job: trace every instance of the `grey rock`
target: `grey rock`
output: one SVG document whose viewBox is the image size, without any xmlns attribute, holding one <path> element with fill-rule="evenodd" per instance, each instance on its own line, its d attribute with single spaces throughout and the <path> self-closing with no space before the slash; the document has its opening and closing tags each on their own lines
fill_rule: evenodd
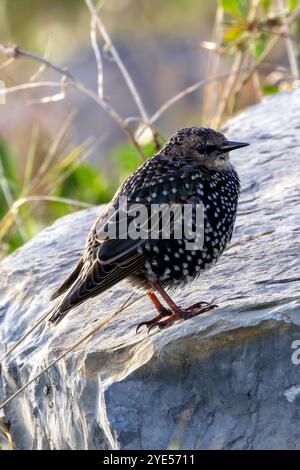
<svg viewBox="0 0 300 470">
<path fill-rule="evenodd" d="M 227 123 L 225 131 L 229 138 L 251 142 L 250 146 L 232 155 L 239 172 L 243 188 L 234 239 L 216 267 L 183 291 L 177 291 L 175 297 L 179 304 L 187 305 L 202 300 L 215 300 L 220 308 L 193 319 L 175 325 L 164 331 L 135 335 L 135 325 L 155 314 L 144 296 L 114 318 L 100 331 L 61 360 L 5 407 L 1 423 L 8 428 L 15 448 L 20 449 L 179 449 L 300 449 L 300 352 L 300 301 L 299 286 L 300 218 L 299 209 L 300 89 L 274 97 L 246 111 Z M 69 271 L 81 252 L 88 230 L 101 209 L 95 208 L 70 215 L 59 220 L 1 263 L 0 310 L 1 353 L 11 346 L 49 309 L 49 296 Z M 99 297 L 87 302 L 69 314 L 61 324 L 53 329 L 43 322 L 3 364 L 0 377 L 0 400 L 4 400 L 112 313 L 129 295 L 131 288 L 126 282 L 122 282 Z"/>
</svg>

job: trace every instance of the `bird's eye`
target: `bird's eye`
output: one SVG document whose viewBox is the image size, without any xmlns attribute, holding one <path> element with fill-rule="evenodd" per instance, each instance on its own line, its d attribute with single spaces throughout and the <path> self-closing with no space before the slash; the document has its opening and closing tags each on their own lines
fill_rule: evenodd
<svg viewBox="0 0 300 470">
<path fill-rule="evenodd" d="M 206 151 L 209 155 L 209 153 L 213 153 L 217 148 L 217 146 L 215 145 L 207 145 L 206 147 Z"/>
<path fill-rule="evenodd" d="M 217 149 L 217 146 L 215 145 L 208 145 L 198 144 L 197 147 L 197 151 L 201 154 L 209 154 L 213 152 Z"/>
<path fill-rule="evenodd" d="M 205 153 L 205 146 L 202 144 L 198 144 L 197 147 L 197 151 L 201 154 Z"/>
</svg>

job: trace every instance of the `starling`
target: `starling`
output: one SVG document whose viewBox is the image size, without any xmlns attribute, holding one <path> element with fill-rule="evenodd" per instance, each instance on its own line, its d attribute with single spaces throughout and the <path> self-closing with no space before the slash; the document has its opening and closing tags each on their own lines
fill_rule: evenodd
<svg viewBox="0 0 300 470">
<path fill-rule="evenodd" d="M 201 275 L 214 265 L 231 239 L 236 216 L 240 185 L 238 175 L 230 162 L 229 151 L 249 145 L 247 143 L 228 141 L 224 135 L 211 129 L 193 127 L 178 130 L 159 152 L 146 161 L 125 180 L 106 209 L 97 220 L 89 233 L 83 255 L 79 260 L 75 268 L 51 298 L 53 300 L 62 296 L 50 319 L 56 325 L 73 308 L 86 300 L 103 292 L 126 277 L 133 285 L 145 290 L 158 312 L 156 317 L 137 326 L 137 330 L 144 325 L 150 330 L 154 325 L 162 329 L 178 320 L 191 318 L 216 307 L 206 302 L 200 302 L 187 308 L 181 308 L 174 303 L 166 291 L 184 285 Z M 170 216 L 171 226 L 168 236 L 162 236 L 164 230 L 161 212 L 157 223 L 158 230 L 155 235 L 149 229 L 151 218 L 150 208 L 155 207 L 171 208 L 175 205 L 180 208 L 184 206 L 191 207 L 189 233 L 175 237 L 175 215 Z M 137 203 L 146 207 L 146 218 L 143 223 L 147 236 L 129 236 L 129 224 L 136 217 L 130 212 Z M 196 207 L 202 207 L 202 225 L 197 226 Z M 103 233 L 111 233 L 107 229 L 114 229 L 115 236 L 103 236 Z M 120 202 L 125 198 L 127 205 L 126 212 Z M 123 223 L 125 212 L 127 217 L 125 227 Z M 199 244 L 199 234 L 202 229 L 202 238 Z M 158 293 L 166 305 L 157 298 Z M 177 226 L 182 228 L 183 220 Z"/>
</svg>

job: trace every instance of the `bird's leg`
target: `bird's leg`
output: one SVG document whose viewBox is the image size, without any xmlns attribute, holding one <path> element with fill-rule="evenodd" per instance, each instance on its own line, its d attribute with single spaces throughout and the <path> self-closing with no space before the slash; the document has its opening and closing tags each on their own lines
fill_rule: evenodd
<svg viewBox="0 0 300 470">
<path fill-rule="evenodd" d="M 168 316 L 172 314 L 172 312 L 164 307 L 160 302 L 157 297 L 152 291 L 148 291 L 147 294 L 150 299 L 161 317 Z"/>
<path fill-rule="evenodd" d="M 166 320 L 160 321 L 156 324 L 160 329 L 164 328 L 172 324 L 176 321 L 181 319 L 185 320 L 206 312 L 211 310 L 217 307 L 217 305 L 206 303 L 208 302 L 200 302 L 193 305 L 187 308 L 183 309 L 177 306 L 161 286 L 157 282 L 153 282 L 152 286 L 161 296 L 169 307 L 172 314 Z"/>
<path fill-rule="evenodd" d="M 148 330 L 148 332 L 155 326 L 159 323 L 161 319 L 167 316 L 171 316 L 172 315 L 172 311 L 168 309 L 165 308 L 160 302 L 157 297 L 152 291 L 148 291 L 147 294 L 153 304 L 157 310 L 158 311 L 158 315 L 151 320 L 143 322 L 138 325 L 136 329 L 136 333 L 138 333 L 141 327 L 145 325 Z"/>
</svg>

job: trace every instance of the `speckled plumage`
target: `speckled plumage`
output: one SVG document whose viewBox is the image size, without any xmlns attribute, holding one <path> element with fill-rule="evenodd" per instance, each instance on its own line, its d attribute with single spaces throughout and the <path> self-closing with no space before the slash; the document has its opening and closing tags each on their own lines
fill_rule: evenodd
<svg viewBox="0 0 300 470">
<path fill-rule="evenodd" d="M 231 239 L 235 222 L 240 185 L 238 175 L 230 163 L 228 153 L 230 149 L 239 148 L 246 144 L 228 142 L 223 135 L 210 129 L 200 128 L 188 128 L 177 131 L 158 153 L 144 163 L 126 179 L 103 214 L 99 218 L 91 229 L 83 256 L 79 261 L 74 271 L 53 296 L 52 299 L 66 293 L 50 319 L 56 323 L 72 308 L 86 299 L 97 295 L 126 277 L 135 285 L 149 289 L 149 285 L 158 284 L 162 287 L 172 288 L 190 281 L 210 268 L 217 260 Z M 104 240 L 99 238 L 100 229 L 106 222 L 105 218 L 112 205 L 118 212 L 119 198 L 126 196 L 129 208 L 134 203 L 143 204 L 150 208 L 152 204 L 204 204 L 204 243 L 200 250 L 186 250 L 185 239 L 151 239 L 138 241 L 130 239 L 114 239 Z"/>
</svg>

